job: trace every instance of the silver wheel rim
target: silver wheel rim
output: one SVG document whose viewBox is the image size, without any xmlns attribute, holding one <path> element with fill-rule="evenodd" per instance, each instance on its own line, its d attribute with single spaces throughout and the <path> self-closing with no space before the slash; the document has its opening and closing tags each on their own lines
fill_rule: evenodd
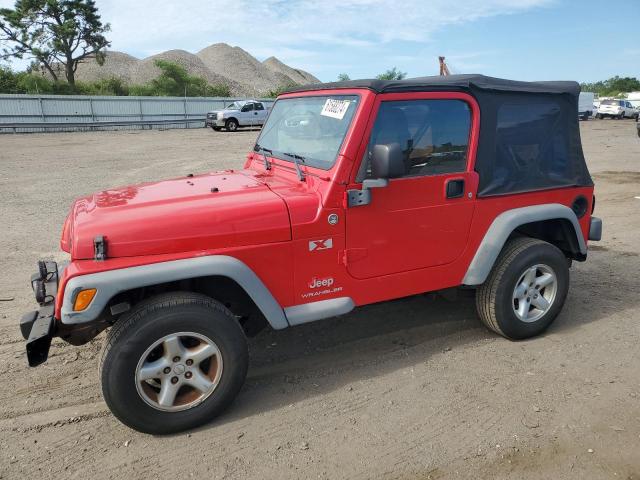
<svg viewBox="0 0 640 480">
<path fill-rule="evenodd" d="M 543 264 L 539 264 L 528 268 L 522 273 L 514 288 L 512 300 L 512 307 L 515 314 L 521 321 L 529 323 L 534 322 L 540 319 L 549 311 L 553 304 L 557 293 L 557 278 L 555 273 L 551 267 Z"/>
<path fill-rule="evenodd" d="M 203 335 L 192 332 L 178 332 L 163 337 L 154 342 L 142 355 L 136 367 L 135 378 L 137 392 L 146 403 L 156 409 L 166 411 L 178 411 L 190 409 L 201 403 L 214 392 L 221 378 L 223 367 L 222 356 L 215 342 Z"/>
</svg>

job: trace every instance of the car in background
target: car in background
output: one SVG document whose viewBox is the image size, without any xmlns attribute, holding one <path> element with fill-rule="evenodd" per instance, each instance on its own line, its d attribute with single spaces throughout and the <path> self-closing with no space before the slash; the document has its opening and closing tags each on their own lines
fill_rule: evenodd
<svg viewBox="0 0 640 480">
<path fill-rule="evenodd" d="M 601 101 L 595 118 L 604 118 L 608 117 L 620 119 L 627 118 L 638 118 L 638 112 L 629 101 L 622 99 L 607 99 Z"/>
<path fill-rule="evenodd" d="M 235 131 L 241 127 L 249 127 L 262 126 L 266 120 L 269 110 L 262 101 L 248 100 L 246 101 L 235 101 L 226 106 L 224 109 L 211 111 L 207 113 L 205 121 L 205 126 L 210 127 L 214 130 L 218 131 L 224 128 L 228 131 Z"/>
<path fill-rule="evenodd" d="M 579 119 L 584 120 L 588 120 L 591 115 L 592 117 L 594 110 L 594 92 L 580 92 L 579 96 L 578 107 L 578 115 Z"/>
</svg>

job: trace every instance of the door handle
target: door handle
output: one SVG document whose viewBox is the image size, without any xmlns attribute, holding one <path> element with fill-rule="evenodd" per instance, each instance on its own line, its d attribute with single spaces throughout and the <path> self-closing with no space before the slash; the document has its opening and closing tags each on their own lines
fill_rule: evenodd
<svg viewBox="0 0 640 480">
<path fill-rule="evenodd" d="M 464 195 L 464 179 L 452 179 L 447 181 L 446 186 L 446 198 L 449 199 L 462 198 Z"/>
</svg>

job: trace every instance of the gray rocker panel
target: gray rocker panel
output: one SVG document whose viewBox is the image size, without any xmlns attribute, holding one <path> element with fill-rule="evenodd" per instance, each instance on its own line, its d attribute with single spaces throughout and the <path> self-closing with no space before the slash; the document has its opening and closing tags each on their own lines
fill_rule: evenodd
<svg viewBox="0 0 640 480">
<path fill-rule="evenodd" d="M 502 213 L 493 221 L 478 249 L 468 269 L 462 282 L 465 285 L 480 285 L 485 281 L 506 241 L 510 234 L 518 227 L 525 224 L 538 221 L 556 219 L 565 219 L 571 222 L 575 231 L 581 253 L 586 254 L 587 250 L 585 241 L 576 215 L 569 207 L 559 204 L 544 204 L 513 209 Z"/>
<path fill-rule="evenodd" d="M 221 255 L 214 255 L 152 264 L 84 275 L 72 278 L 66 285 L 61 313 L 61 321 L 65 324 L 80 324 L 96 319 L 102 312 L 111 298 L 118 293 L 132 289 L 162 283 L 191 278 L 215 275 L 225 276 L 237 282 L 249 295 L 274 329 L 282 329 L 288 326 L 284 311 L 255 273 L 243 262 L 233 257 Z M 85 288 L 97 288 L 97 294 L 87 309 L 81 312 L 73 312 L 73 293 Z"/>
<path fill-rule="evenodd" d="M 355 305 L 352 299 L 348 297 L 342 297 L 338 298 L 330 299 L 304 304 L 288 307 L 284 309 L 286 317 L 290 325 L 294 326 L 340 315 L 345 314 L 353 310 Z"/>
</svg>

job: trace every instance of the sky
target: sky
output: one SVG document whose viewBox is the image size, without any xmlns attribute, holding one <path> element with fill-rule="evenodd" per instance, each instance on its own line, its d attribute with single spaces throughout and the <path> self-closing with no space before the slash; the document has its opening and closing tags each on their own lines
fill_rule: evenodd
<svg viewBox="0 0 640 480">
<path fill-rule="evenodd" d="M 358 0 L 96 0 L 103 20 L 111 24 L 111 48 L 141 58 L 172 49 L 183 49 L 194 53 L 213 43 L 224 42 L 244 49 L 261 60 L 273 55 L 289 65 L 308 71 L 324 81 L 334 81 L 340 73 L 346 73 L 352 78 L 370 78 L 394 66 L 412 77 L 438 74 L 438 55 L 444 55 L 452 73 L 475 73 L 520 80 L 564 80 L 593 81 L 605 79 L 615 75 L 640 77 L 640 0 Z M 0 7 L 12 7 L 14 0 L 0 0 Z M 24 63 L 15 63 L 14 68 L 24 67 Z"/>
</svg>

